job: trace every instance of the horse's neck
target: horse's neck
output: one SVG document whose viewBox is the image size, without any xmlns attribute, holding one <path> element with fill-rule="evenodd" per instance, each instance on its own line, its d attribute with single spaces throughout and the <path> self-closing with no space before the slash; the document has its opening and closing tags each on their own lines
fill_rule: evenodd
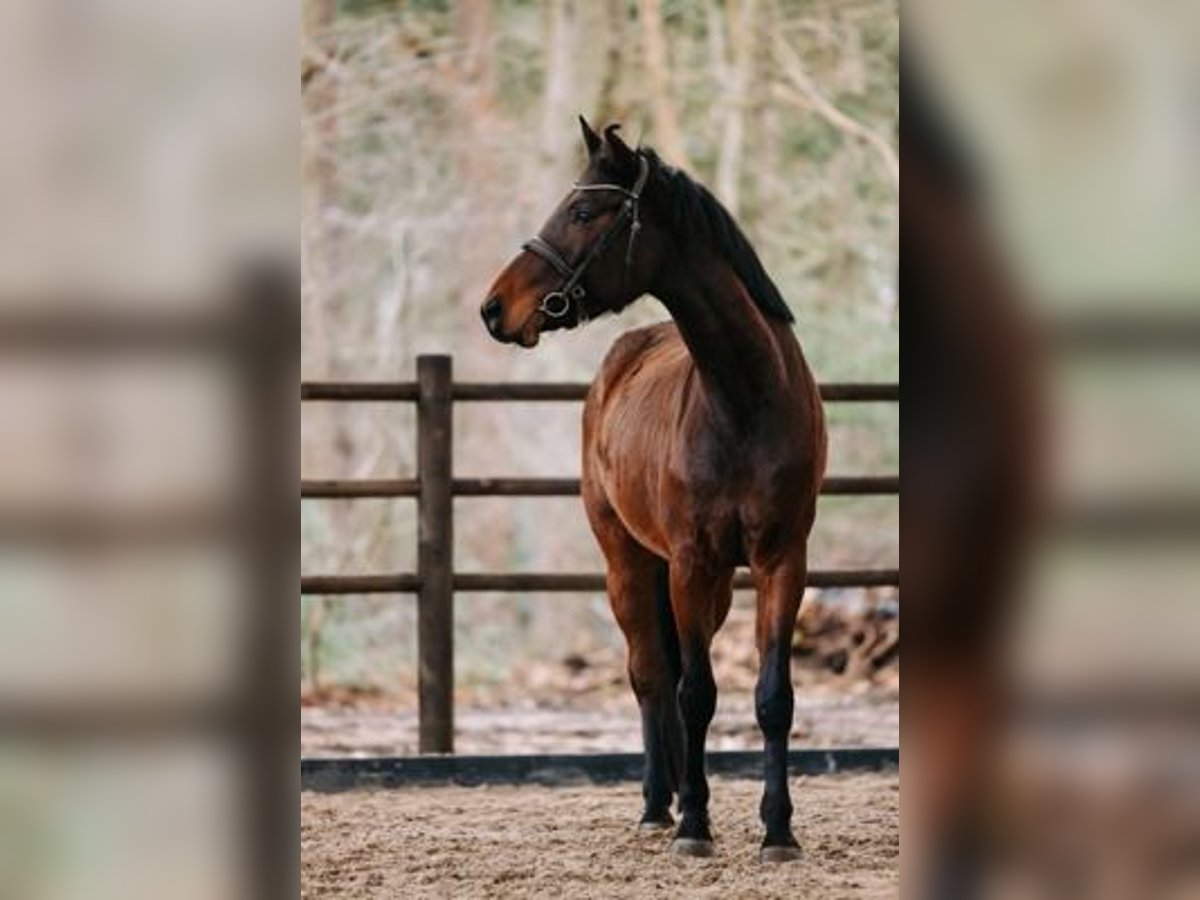
<svg viewBox="0 0 1200 900">
<path fill-rule="evenodd" d="M 769 320 L 754 302 L 745 286 L 727 262 L 711 259 L 689 265 L 680 265 L 656 293 L 670 312 L 699 372 L 706 393 L 736 421 L 743 422 L 772 406 L 772 398 L 778 397 L 788 378 L 787 342 L 796 343 L 789 330 Z"/>
</svg>

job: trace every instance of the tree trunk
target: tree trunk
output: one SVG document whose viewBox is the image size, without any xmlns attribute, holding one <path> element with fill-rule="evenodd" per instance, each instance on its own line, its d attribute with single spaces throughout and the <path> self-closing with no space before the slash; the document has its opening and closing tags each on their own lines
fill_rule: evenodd
<svg viewBox="0 0 1200 900">
<path fill-rule="evenodd" d="M 779 21 L 778 0 L 760 0 L 758 14 L 753 24 L 754 51 L 751 55 L 751 71 L 747 95 L 746 155 L 749 161 L 744 164 L 743 193 L 741 216 L 743 223 L 757 240 L 770 228 L 773 198 L 778 190 L 787 189 L 776 184 L 781 167 L 780 149 L 782 128 L 776 105 L 770 102 L 769 93 L 773 75 L 769 41 Z"/>
<path fill-rule="evenodd" d="M 620 121 L 625 112 L 618 98 L 618 91 L 620 84 L 620 77 L 624 67 L 624 48 L 627 27 L 624 0 L 609 0 L 606 4 L 606 25 L 607 45 L 603 62 L 603 71 L 593 126 L 602 127 L 612 122 Z"/>
<path fill-rule="evenodd" d="M 492 50 L 494 46 L 494 16 L 491 2 L 463 2 L 455 5 L 455 27 L 462 54 L 460 89 L 463 93 L 465 106 L 472 115 L 491 118 L 495 112 L 497 90 L 495 69 Z"/>
<path fill-rule="evenodd" d="M 491 154 L 487 143 L 492 137 L 496 108 L 496 80 L 492 54 L 494 43 L 494 25 L 491 4 L 487 2 L 468 2 L 455 5 L 454 28 L 461 60 L 453 87 L 459 110 L 464 122 L 470 123 L 470 132 L 459 148 L 461 170 L 465 181 L 474 189 L 484 188 L 492 182 Z"/>
<path fill-rule="evenodd" d="M 307 358 L 320 371 L 327 371 L 330 327 L 328 321 L 336 303 L 339 259 L 336 214 L 338 203 L 336 40 L 337 0 L 307 0 L 303 8 L 302 24 L 305 41 L 304 61 L 302 65 L 302 100 L 308 125 L 302 138 L 302 160 L 304 187 L 302 194 L 302 251 L 301 255 L 302 313 L 306 326 Z"/>
<path fill-rule="evenodd" d="M 740 185 L 746 124 L 746 111 L 751 74 L 755 56 L 757 31 L 756 26 L 757 0 L 728 0 L 726 18 L 729 24 L 731 58 L 728 75 L 725 80 L 724 123 L 719 151 L 715 184 L 717 195 L 733 215 L 738 215 L 740 202 Z"/>
<path fill-rule="evenodd" d="M 707 125 L 712 134 L 720 134 L 722 126 L 722 110 L 725 93 L 725 87 L 729 78 L 729 60 L 725 24 L 725 14 L 719 0 L 705 0 L 707 49 L 709 56 L 710 78 L 713 94 L 719 101 L 711 104 L 708 109 Z"/>
<path fill-rule="evenodd" d="M 494 144 L 501 139 L 499 118 L 497 114 L 497 78 L 494 58 L 495 26 L 492 2 L 476 1 L 454 4 L 453 25 L 460 62 L 450 83 L 450 101 L 457 106 L 457 114 L 467 126 L 456 147 L 461 183 L 478 201 L 483 208 L 495 208 L 490 193 L 497 191 L 504 179 L 495 162 Z M 462 228 L 462 240 L 472 251 L 455 270 L 456 292 L 461 308 L 467 309 L 480 302 L 496 260 L 504 253 L 497 231 L 485 216 L 466 216 Z M 449 333 L 456 333 L 469 319 L 452 311 Z"/>
<path fill-rule="evenodd" d="M 575 117 L 581 110 L 575 108 L 580 101 L 574 92 L 578 74 L 579 26 L 578 14 L 574 0 L 551 0 L 545 10 L 545 21 L 547 54 L 543 98 L 541 140 L 545 172 L 541 182 L 544 188 L 543 207 L 549 207 L 558 201 L 572 175 L 572 150 L 578 130 L 575 126 Z"/>
<path fill-rule="evenodd" d="M 312 189 L 308 200 L 309 212 L 315 224 L 312 252 L 309 262 L 310 273 L 321 287 L 328 290 L 337 265 L 335 213 L 338 206 L 337 127 L 337 84 L 334 72 L 337 50 L 336 31 L 337 0 L 310 0 L 305 5 L 303 21 L 308 47 L 308 68 L 304 98 L 313 126 L 304 163 Z"/>
<path fill-rule="evenodd" d="M 655 140 L 670 163 L 685 168 L 690 167 L 675 108 L 671 98 L 666 44 L 663 32 L 659 0 L 639 0 L 639 13 L 642 25 L 644 57 L 649 83 L 654 121 Z"/>
</svg>

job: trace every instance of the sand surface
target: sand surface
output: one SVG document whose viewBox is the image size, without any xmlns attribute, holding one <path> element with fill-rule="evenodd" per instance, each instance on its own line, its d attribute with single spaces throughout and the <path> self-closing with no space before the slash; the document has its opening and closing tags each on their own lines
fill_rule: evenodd
<svg viewBox="0 0 1200 900">
<path fill-rule="evenodd" d="M 640 785 L 551 787 L 521 786 L 418 788 L 326 794 L 302 793 L 302 898 L 560 897 L 564 898 L 703 897 L 875 898 L 896 896 L 899 870 L 899 780 L 896 774 L 860 774 L 792 779 L 796 834 L 806 852 L 802 862 L 765 867 L 756 860 L 762 830 L 757 815 L 761 787 L 758 781 L 711 779 L 711 807 L 717 854 L 709 860 L 678 859 L 667 852 L 669 836 L 639 834 L 634 827 L 640 808 Z"/>
</svg>

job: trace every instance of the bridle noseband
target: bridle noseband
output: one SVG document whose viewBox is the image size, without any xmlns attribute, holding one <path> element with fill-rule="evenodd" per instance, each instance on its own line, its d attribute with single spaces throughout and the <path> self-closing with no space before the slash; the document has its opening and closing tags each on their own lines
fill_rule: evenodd
<svg viewBox="0 0 1200 900">
<path fill-rule="evenodd" d="M 566 316 L 574 304 L 577 324 L 587 323 L 589 317 L 585 306 L 586 290 L 581 282 L 587 269 L 605 250 L 612 239 L 628 220 L 631 225 L 625 260 L 626 274 L 631 264 L 635 240 L 641 227 L 639 212 L 640 197 L 649 175 L 649 162 L 643 154 L 638 153 L 639 173 L 632 189 L 615 184 L 605 183 L 582 185 L 577 183 L 572 186 L 575 191 L 618 191 L 626 196 L 616 218 L 576 266 L 572 266 L 553 246 L 537 235 L 522 245 L 522 249 L 535 254 L 552 266 L 566 280 L 561 287 L 548 293 L 541 300 L 537 309 L 550 319 L 560 319 Z"/>
</svg>

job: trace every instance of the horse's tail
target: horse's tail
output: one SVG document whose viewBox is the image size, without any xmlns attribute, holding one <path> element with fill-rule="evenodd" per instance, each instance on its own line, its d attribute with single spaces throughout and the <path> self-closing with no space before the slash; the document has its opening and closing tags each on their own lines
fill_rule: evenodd
<svg viewBox="0 0 1200 900">
<path fill-rule="evenodd" d="M 681 720 L 677 697 L 677 689 L 681 675 L 681 659 L 679 637 L 670 597 L 669 564 L 664 559 L 658 567 L 655 580 L 655 603 L 658 623 L 660 644 L 667 669 L 666 681 L 670 688 L 663 692 L 663 708 L 660 720 L 663 730 L 663 744 L 666 749 L 668 784 L 673 792 L 677 791 L 682 771 L 683 746 Z"/>
</svg>

